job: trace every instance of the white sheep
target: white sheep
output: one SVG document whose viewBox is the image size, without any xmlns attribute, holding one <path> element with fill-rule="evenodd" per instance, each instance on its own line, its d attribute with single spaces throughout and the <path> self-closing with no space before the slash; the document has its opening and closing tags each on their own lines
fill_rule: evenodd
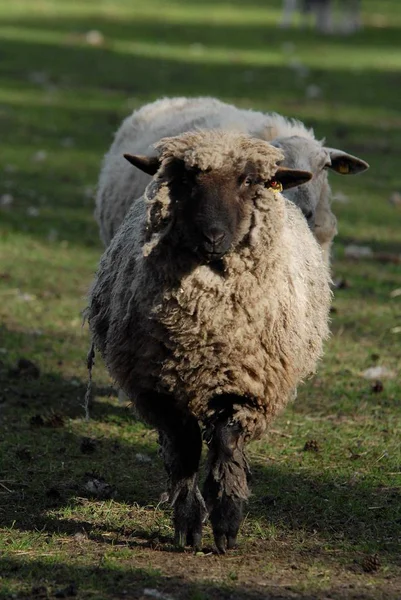
<svg viewBox="0 0 401 600">
<path fill-rule="evenodd" d="M 136 199 L 101 259 L 89 299 L 87 316 L 95 347 L 101 352 L 111 376 L 132 400 L 143 419 L 157 429 L 169 482 L 169 498 L 174 507 L 175 542 L 200 547 L 203 520 L 210 514 L 216 545 L 220 553 L 235 545 L 245 500 L 249 494 L 247 479 L 248 467 L 243 448 L 248 441 L 259 438 L 275 415 L 285 406 L 299 383 L 314 371 L 328 333 L 328 316 L 331 296 L 329 270 L 301 211 L 277 190 L 305 183 L 312 174 L 276 166 L 283 158 L 282 152 L 266 142 L 240 133 L 217 130 L 203 130 L 161 140 L 157 145 L 157 157 L 126 155 L 127 160 L 142 170 L 155 175 L 140 198 Z M 198 487 L 198 473 L 202 444 L 201 426 L 210 450 L 203 496 Z M 116 177 L 124 175 L 120 162 L 115 160 Z"/>
<path fill-rule="evenodd" d="M 330 247 L 337 230 L 335 217 L 331 210 L 331 192 L 326 171 L 331 169 L 341 174 L 354 174 L 363 171 L 369 167 L 363 160 L 339 150 L 325 147 L 303 123 L 274 113 L 264 113 L 242 109 L 209 97 L 191 98 L 182 97 L 162 99 L 144 106 L 125 119 L 117 132 L 113 143 L 104 160 L 99 180 L 95 213 L 100 229 L 100 235 L 105 245 L 109 244 L 128 210 L 134 198 L 141 196 L 150 179 L 149 174 L 133 171 L 122 157 L 123 153 L 156 154 L 154 146 L 163 136 L 173 136 L 191 130 L 218 128 L 243 132 L 267 141 L 272 141 L 284 151 L 283 166 L 307 170 L 313 173 L 313 179 L 305 186 L 293 188 L 284 194 L 300 207 L 323 250 L 327 264 L 330 259 Z"/>
</svg>

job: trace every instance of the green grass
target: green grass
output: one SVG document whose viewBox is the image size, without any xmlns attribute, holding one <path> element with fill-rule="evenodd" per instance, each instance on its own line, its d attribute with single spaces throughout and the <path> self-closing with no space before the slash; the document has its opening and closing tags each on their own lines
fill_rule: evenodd
<svg viewBox="0 0 401 600">
<path fill-rule="evenodd" d="M 294 28 L 285 32 L 277 27 L 281 0 L 197 0 L 133 2 L 129 0 L 0 0 L 0 375 L 0 598 L 52 598 L 75 593 L 84 599 L 151 598 L 154 590 L 173 599 L 352 598 L 401 598 L 401 336 L 401 297 L 390 294 L 401 286 L 401 265 L 397 262 L 346 259 L 345 249 L 348 244 L 367 245 L 379 254 L 401 255 L 401 210 L 388 202 L 390 194 L 401 189 L 400 11 L 397 0 L 364 0 L 364 31 L 349 37 L 326 37 Z M 137 423 L 126 405 L 119 403 L 103 365 L 98 361 L 94 373 L 96 387 L 90 422 L 85 422 L 82 406 L 86 383 L 87 330 L 81 324 L 86 294 L 102 250 L 93 218 L 93 195 L 101 159 L 123 117 L 137 106 L 163 95 L 213 95 L 242 106 L 276 111 L 303 119 L 330 145 L 363 156 L 372 166 L 361 178 L 331 177 L 333 191 L 344 193 L 350 201 L 333 205 L 340 222 L 333 263 L 334 278 L 347 280 L 348 286 L 335 292 L 332 334 L 317 376 L 300 388 L 298 399 L 276 420 L 268 437 L 250 446 L 254 490 L 237 549 L 224 558 L 211 554 L 212 532 L 206 527 L 203 556 L 174 550 L 169 508 L 158 502 L 165 483 L 154 432 Z M 379 364 L 397 372 L 397 378 L 383 381 L 384 391 L 375 393 L 362 371 Z M 28 379 L 14 367 L 21 357 L 33 361 L 41 370 L 38 378 Z M 94 479 L 108 483 L 103 496 L 95 498 L 86 484 Z M 105 38 L 99 47 L 87 43 L 86 33 L 98 29 Z M 377 554 L 381 566 L 374 572 L 365 572 L 366 559 Z M 312 100 L 306 96 L 308 85 L 318 86 L 321 94 Z M 319 452 L 303 450 L 309 440 L 316 440 Z M 300 74 L 296 61 L 307 67 Z"/>
</svg>

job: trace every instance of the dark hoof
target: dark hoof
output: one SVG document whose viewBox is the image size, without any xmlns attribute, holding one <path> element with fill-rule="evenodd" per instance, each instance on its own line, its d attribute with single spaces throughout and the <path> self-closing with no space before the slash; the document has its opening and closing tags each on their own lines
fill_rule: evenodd
<svg viewBox="0 0 401 600">
<path fill-rule="evenodd" d="M 226 538 L 224 534 L 214 534 L 214 538 L 216 547 L 219 554 L 225 554 L 226 552 Z"/>
<path fill-rule="evenodd" d="M 175 531 L 174 543 L 177 547 L 182 548 L 189 546 L 193 547 L 195 551 L 200 551 L 202 548 L 202 531 L 195 532 L 190 529 L 184 529 L 180 528 Z"/>
<path fill-rule="evenodd" d="M 225 554 L 226 550 L 233 549 L 236 545 L 238 532 L 242 521 L 243 507 L 244 501 L 238 498 L 223 495 L 223 498 L 215 503 L 210 516 L 216 546 L 219 553 Z"/>
<path fill-rule="evenodd" d="M 174 542 L 177 547 L 182 548 L 186 546 L 190 546 L 196 551 L 200 551 L 202 548 L 202 523 L 201 521 L 194 524 L 194 520 L 195 519 L 191 518 L 186 521 L 187 522 L 181 521 L 180 525 L 176 524 L 175 529 L 175 533 Z"/>
<path fill-rule="evenodd" d="M 187 545 L 192 547 L 196 551 L 201 551 L 202 547 L 202 532 L 197 532 L 195 533 L 191 531 L 190 530 L 187 534 L 187 540 L 186 538 Z"/>
<path fill-rule="evenodd" d="M 174 543 L 175 545 L 180 548 L 184 548 L 186 544 L 186 531 L 184 530 L 177 530 L 177 528 L 175 532 Z"/>
<path fill-rule="evenodd" d="M 237 536 L 229 536 L 231 535 L 227 536 L 227 549 L 229 550 L 234 549 L 237 545 Z"/>
<path fill-rule="evenodd" d="M 183 548 L 187 546 L 190 546 L 197 552 L 202 550 L 202 530 L 195 532 L 188 528 L 176 528 L 175 532 L 174 543 L 178 548 Z"/>
<path fill-rule="evenodd" d="M 219 554 L 225 554 L 227 550 L 230 550 L 236 547 L 237 543 L 237 537 L 235 536 L 223 534 L 219 533 L 219 534 L 215 533 L 214 538 L 216 547 Z"/>
<path fill-rule="evenodd" d="M 180 547 L 188 545 L 193 547 L 197 551 L 201 551 L 202 537 L 202 526 L 207 514 L 205 504 L 202 496 L 197 486 L 190 488 L 185 486 L 181 490 L 174 501 L 175 544 Z"/>
</svg>

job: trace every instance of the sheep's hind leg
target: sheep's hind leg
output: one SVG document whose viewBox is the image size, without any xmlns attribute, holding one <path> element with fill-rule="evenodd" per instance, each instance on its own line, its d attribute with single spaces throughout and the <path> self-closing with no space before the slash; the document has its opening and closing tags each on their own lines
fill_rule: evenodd
<svg viewBox="0 0 401 600">
<path fill-rule="evenodd" d="M 150 394 L 140 399 L 138 408 L 149 423 L 158 429 L 161 453 L 169 479 L 169 499 L 174 511 L 173 519 L 175 531 L 175 543 L 180 546 L 191 545 L 196 549 L 201 549 L 202 529 L 203 523 L 207 516 L 206 506 L 198 486 L 198 472 L 202 446 L 202 438 L 200 429 L 197 419 L 188 411 L 177 408 L 172 397 L 159 394 Z"/>
<path fill-rule="evenodd" d="M 226 549 L 231 549 L 236 545 L 237 537 L 242 520 L 244 503 L 249 495 L 248 480 L 249 470 L 244 451 L 244 433 L 240 425 L 227 418 L 211 427 L 210 436 L 208 442 L 209 446 L 208 471 L 204 488 L 204 496 L 210 515 L 216 547 L 220 553 L 225 553 Z"/>
</svg>

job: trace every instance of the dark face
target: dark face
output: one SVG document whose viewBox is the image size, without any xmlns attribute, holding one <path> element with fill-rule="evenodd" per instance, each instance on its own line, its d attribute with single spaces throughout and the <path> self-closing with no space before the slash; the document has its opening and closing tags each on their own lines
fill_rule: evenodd
<svg viewBox="0 0 401 600">
<path fill-rule="evenodd" d="M 189 170 L 181 161 L 174 164 L 174 175 L 171 179 L 171 187 L 172 197 L 177 199 L 176 213 L 183 226 L 179 228 L 182 233 L 181 243 L 205 262 L 212 262 L 220 259 L 246 236 L 250 228 L 253 202 L 259 191 L 263 189 L 264 183 L 255 171 L 251 164 L 247 165 L 244 171 L 239 174 L 233 170 L 229 172 L 226 168 L 223 172 L 218 170 L 202 171 L 195 168 Z"/>
</svg>

